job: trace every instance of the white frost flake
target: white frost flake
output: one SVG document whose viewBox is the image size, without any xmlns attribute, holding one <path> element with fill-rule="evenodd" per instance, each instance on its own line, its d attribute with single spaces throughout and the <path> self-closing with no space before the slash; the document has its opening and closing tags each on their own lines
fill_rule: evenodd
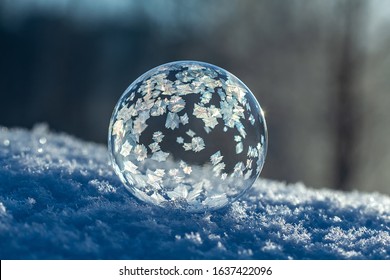
<svg viewBox="0 0 390 280">
<path fill-rule="evenodd" d="M 217 118 L 221 118 L 222 117 L 220 109 L 215 107 L 216 106 L 212 105 L 208 108 L 195 104 L 193 114 L 198 118 L 202 119 L 205 124 L 206 127 L 214 128 L 218 123 Z"/>
<path fill-rule="evenodd" d="M 237 143 L 236 148 L 236 154 L 240 154 L 243 150 L 243 144 L 244 143 L 241 142 Z"/>
<path fill-rule="evenodd" d="M 168 108 L 171 112 L 175 113 L 179 112 L 185 108 L 185 104 L 186 104 L 184 100 L 179 96 L 174 96 L 170 99 L 169 103 Z"/>
<path fill-rule="evenodd" d="M 166 160 L 169 155 L 170 154 L 162 151 L 157 151 L 159 152 L 154 153 L 152 157 L 152 159 L 158 161 L 158 162 L 162 162 Z"/>
<path fill-rule="evenodd" d="M 190 143 L 185 143 L 184 142 L 183 147 L 186 151 L 192 150 L 192 144 Z"/>
<path fill-rule="evenodd" d="M 258 156 L 258 152 L 256 148 L 250 146 L 249 145 L 248 150 L 247 156 L 251 158 L 254 158 Z"/>
<path fill-rule="evenodd" d="M 185 174 L 189 174 L 188 175 L 192 173 L 192 167 L 191 166 L 187 166 L 183 168 L 183 171 Z"/>
<path fill-rule="evenodd" d="M 220 151 L 219 151 L 215 153 L 210 157 L 210 159 L 213 165 L 215 165 L 220 162 L 223 158 L 223 156 L 222 156 Z"/>
<path fill-rule="evenodd" d="M 243 176 L 243 171 L 245 168 L 243 163 L 241 162 L 239 162 L 235 165 L 234 170 L 234 171 L 232 175 L 233 177 L 236 176 L 236 177 L 239 176 L 239 177 Z"/>
<path fill-rule="evenodd" d="M 192 137 L 193 137 L 197 134 L 196 133 L 190 129 L 185 133 L 189 136 Z"/>
<path fill-rule="evenodd" d="M 131 146 L 127 140 L 126 140 L 124 144 L 122 146 L 120 153 L 123 157 L 125 157 L 129 155 L 133 147 Z"/>
<path fill-rule="evenodd" d="M 163 137 L 164 139 L 164 135 L 161 131 L 158 131 L 154 132 L 152 137 L 154 141 L 158 143 L 162 142 Z"/>
<path fill-rule="evenodd" d="M 180 116 L 180 120 L 183 125 L 185 125 L 189 123 L 189 118 L 186 112 L 183 116 Z"/>
<path fill-rule="evenodd" d="M 248 119 L 253 126 L 255 123 L 255 119 L 252 114 L 251 114 Z"/>
<path fill-rule="evenodd" d="M 217 164 L 213 167 L 213 171 L 214 171 L 216 175 L 218 175 L 223 171 L 225 167 L 225 163 L 223 162 L 221 162 Z"/>
<path fill-rule="evenodd" d="M 119 137 L 123 137 L 124 133 L 123 124 L 123 120 L 116 120 L 113 126 L 112 130 L 112 134 L 117 136 Z"/>
<path fill-rule="evenodd" d="M 139 161 L 142 161 L 146 159 L 147 157 L 147 150 L 144 145 L 140 144 L 142 145 L 137 145 L 134 149 L 134 153 L 137 157 L 138 162 Z"/>
<path fill-rule="evenodd" d="M 187 187 L 184 185 L 179 185 L 172 191 L 168 191 L 167 194 L 171 199 L 183 198 L 187 198 L 188 192 Z"/>
<path fill-rule="evenodd" d="M 163 115 L 166 111 L 166 104 L 164 100 L 158 99 L 154 104 L 154 105 L 151 110 L 151 116 L 158 116 Z"/>
<path fill-rule="evenodd" d="M 165 127 L 173 130 L 179 127 L 180 120 L 178 115 L 176 113 L 168 112 L 166 120 Z"/>
<path fill-rule="evenodd" d="M 133 174 L 139 174 L 139 171 L 137 171 L 138 167 L 129 160 L 124 162 L 124 170 L 129 172 Z"/>
<path fill-rule="evenodd" d="M 2 202 L 0 202 L 0 214 L 5 214 L 6 212 L 6 208 Z"/>
<path fill-rule="evenodd" d="M 168 174 L 171 176 L 177 176 L 179 172 L 179 169 L 172 169 L 170 170 L 169 170 Z"/>
<path fill-rule="evenodd" d="M 155 175 L 161 177 L 163 177 L 165 174 L 165 170 L 163 169 L 156 169 L 154 172 Z"/>
<path fill-rule="evenodd" d="M 156 142 L 154 142 L 150 144 L 149 147 L 150 148 L 152 153 L 154 153 L 160 150 L 161 149 L 158 143 Z"/>
<path fill-rule="evenodd" d="M 138 117 L 133 123 L 133 133 L 137 134 L 141 134 L 147 127 L 148 126 L 144 120 L 142 118 Z"/>
<path fill-rule="evenodd" d="M 204 149 L 205 148 L 205 144 L 203 139 L 200 137 L 196 137 L 192 138 L 192 149 L 194 152 L 198 152 Z"/>
</svg>

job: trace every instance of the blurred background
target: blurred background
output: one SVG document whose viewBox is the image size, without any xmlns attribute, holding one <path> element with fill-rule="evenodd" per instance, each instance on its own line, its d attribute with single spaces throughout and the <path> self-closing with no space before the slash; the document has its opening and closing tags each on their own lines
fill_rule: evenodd
<svg viewBox="0 0 390 280">
<path fill-rule="evenodd" d="M 46 122 L 52 130 L 68 133 L 89 141 L 106 143 L 109 120 L 113 109 L 121 94 L 133 80 L 149 69 L 166 62 L 185 59 L 205 61 L 222 67 L 238 76 L 254 93 L 265 111 L 269 132 L 269 150 L 262 177 L 289 182 L 301 181 L 309 186 L 351 190 L 377 191 L 390 194 L 390 1 L 382 0 L 294 0 L 290 1 L 268 0 L 186 0 L 144 0 L 0 0 L 0 126 L 31 128 L 35 123 Z"/>
</svg>

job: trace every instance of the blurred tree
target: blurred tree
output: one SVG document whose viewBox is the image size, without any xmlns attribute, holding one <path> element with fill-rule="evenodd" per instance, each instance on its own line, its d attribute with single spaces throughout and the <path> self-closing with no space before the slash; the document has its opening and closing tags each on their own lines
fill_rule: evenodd
<svg viewBox="0 0 390 280">
<path fill-rule="evenodd" d="M 334 84 L 335 104 L 334 108 L 335 118 L 335 155 L 334 168 L 335 176 L 333 185 L 344 190 L 350 189 L 350 181 L 355 168 L 356 159 L 355 155 L 358 133 L 362 116 L 360 106 L 359 80 L 361 79 L 361 69 L 363 61 L 363 56 L 361 48 L 362 34 L 363 26 L 366 13 L 364 1 L 356 0 L 345 0 L 337 3 L 336 8 L 335 19 L 336 27 L 331 35 L 330 58 L 330 70 L 334 79 Z"/>
</svg>

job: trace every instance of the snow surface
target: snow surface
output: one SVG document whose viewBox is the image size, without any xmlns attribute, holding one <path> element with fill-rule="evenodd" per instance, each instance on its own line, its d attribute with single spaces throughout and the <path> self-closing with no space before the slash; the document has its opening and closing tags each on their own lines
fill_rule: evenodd
<svg viewBox="0 0 390 280">
<path fill-rule="evenodd" d="M 127 192 L 109 166 L 106 146 L 84 142 L 68 135 L 49 132 L 46 126 L 40 125 L 31 130 L 0 128 L 0 259 L 390 259 L 390 198 L 379 194 L 345 193 L 328 190 L 312 190 L 299 183 L 287 185 L 280 182 L 259 179 L 250 191 L 239 201 L 217 212 L 193 214 L 159 208 L 142 203 Z"/>
</svg>

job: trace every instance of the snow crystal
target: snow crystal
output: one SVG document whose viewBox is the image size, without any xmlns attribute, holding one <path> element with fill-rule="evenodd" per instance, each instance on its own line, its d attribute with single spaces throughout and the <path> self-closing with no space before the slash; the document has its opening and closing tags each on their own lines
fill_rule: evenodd
<svg viewBox="0 0 390 280">
<path fill-rule="evenodd" d="M 4 205 L 2 205 L 4 204 L 0 202 L 0 215 L 3 214 L 7 213 L 6 212 L 6 209 Z"/>
<path fill-rule="evenodd" d="M 66 135 L 51 133 L 42 125 L 31 130 L 0 128 L 0 259 L 390 259 L 390 197 L 381 194 L 345 193 L 328 190 L 312 190 L 301 184 L 287 184 L 261 179 L 238 201 L 218 211 L 194 214 L 156 207 L 141 202 L 133 197 L 122 185 L 110 167 L 106 146 L 84 142 Z M 182 187 L 174 188 L 169 194 L 178 199 L 196 197 L 204 186 L 200 181 L 189 189 Z M 148 175 L 157 185 L 163 170 L 152 168 Z M 173 180 L 178 179 L 187 165 L 183 162 L 181 170 L 169 170 Z M 213 156 L 216 171 L 221 172 L 220 153 L 216 152 Z M 136 162 L 123 168 L 137 174 Z M 150 199 L 160 200 L 159 193 L 154 193 Z M 243 162 L 235 168 L 242 173 Z M 220 203 L 224 197 L 215 199 L 212 203 Z M 252 148 L 248 153 L 255 154 L 257 149 Z"/>
</svg>

